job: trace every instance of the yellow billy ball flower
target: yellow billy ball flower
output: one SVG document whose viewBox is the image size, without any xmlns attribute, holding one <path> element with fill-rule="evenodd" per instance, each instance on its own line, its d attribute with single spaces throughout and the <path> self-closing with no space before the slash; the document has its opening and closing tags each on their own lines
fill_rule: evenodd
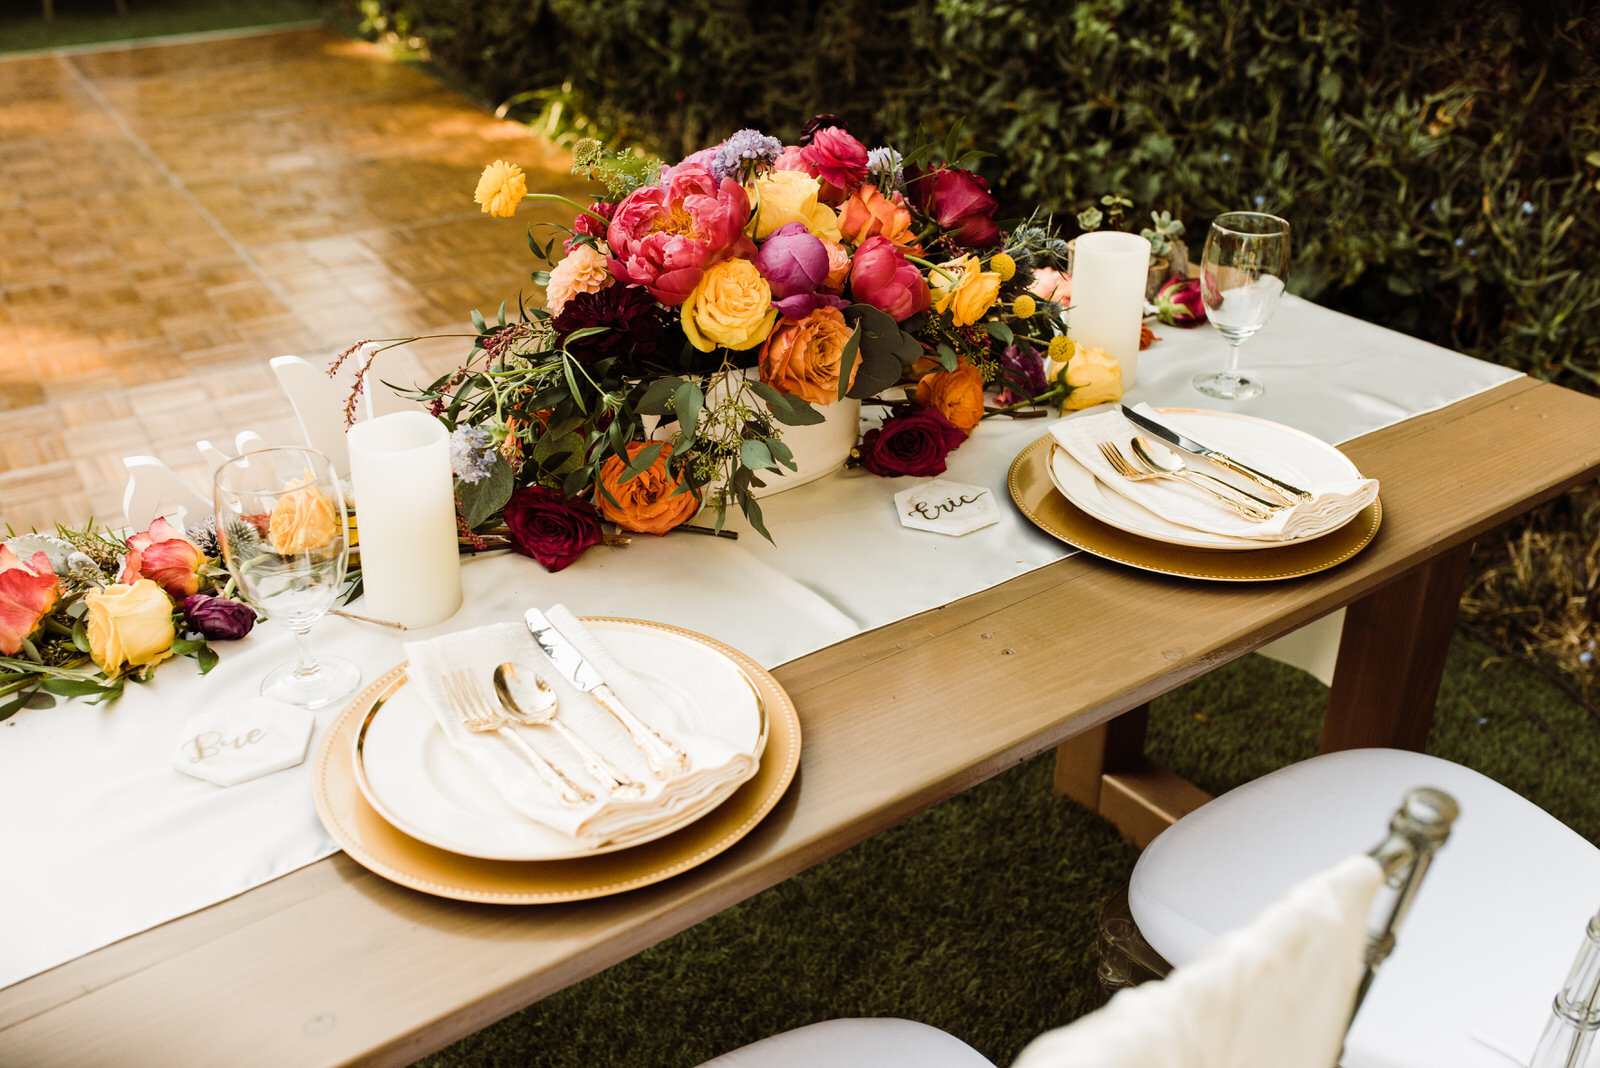
<svg viewBox="0 0 1600 1068">
<path fill-rule="evenodd" d="M 514 215 L 518 204 L 528 191 L 523 170 L 516 165 L 502 160 L 498 160 L 486 166 L 479 180 L 474 196 L 475 202 L 481 205 L 483 213 L 501 217 L 510 217 Z"/>
<path fill-rule="evenodd" d="M 1065 363 L 1070 360 L 1075 350 L 1075 344 L 1070 338 L 1064 335 L 1059 335 L 1051 339 L 1047 351 L 1047 356 L 1050 361 L 1057 363 Z"/>
<path fill-rule="evenodd" d="M 1032 317 L 1037 309 L 1034 298 L 1027 294 L 1021 294 L 1014 299 L 1013 306 L 1013 314 L 1020 319 L 1027 319 Z"/>
<path fill-rule="evenodd" d="M 1016 265 L 1014 259 L 1004 252 L 995 254 L 989 261 L 989 269 L 998 274 L 1003 282 L 1012 280 L 1016 272 Z"/>
</svg>

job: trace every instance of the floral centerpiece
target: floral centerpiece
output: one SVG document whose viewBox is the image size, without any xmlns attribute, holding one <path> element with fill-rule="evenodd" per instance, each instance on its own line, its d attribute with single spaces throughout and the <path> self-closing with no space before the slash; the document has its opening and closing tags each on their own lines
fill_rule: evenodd
<svg viewBox="0 0 1600 1068">
<path fill-rule="evenodd" d="M 543 242 L 530 231 L 530 246 L 551 268 L 532 275 L 546 290 L 546 306 L 473 319 L 478 332 L 466 363 L 420 392 L 451 431 L 464 535 L 501 529 L 514 547 L 556 571 L 602 539 L 602 521 L 656 535 L 683 526 L 707 508 L 720 532 L 726 507 L 735 506 L 767 537 L 755 491 L 797 467 L 783 430 L 822 421 L 825 408 L 848 398 L 887 402 L 886 418 L 859 441 L 858 464 L 879 475 L 934 475 L 986 413 L 1051 402 L 1080 408 L 1120 396 L 1120 370 L 1103 352 L 1076 351 L 1065 335 L 1065 243 L 1036 219 L 1006 229 L 984 179 L 971 168 L 980 153 L 957 154 L 958 129 L 946 142 L 903 154 L 890 147 L 866 148 L 836 116 L 818 116 L 793 146 L 751 129 L 671 165 L 579 142 L 573 168 L 604 187 L 567 228 Z M 484 212 L 508 218 L 530 194 L 520 168 L 500 160 L 484 169 L 475 195 Z M 334 363 L 366 349 L 356 388 L 375 354 L 395 341 L 359 342 Z"/>
<path fill-rule="evenodd" d="M 194 540 L 164 519 L 158 519 L 145 531 L 120 541 L 92 528 L 10 536 L 0 547 L 0 721 L 24 707 L 48 706 L 58 696 L 107 701 L 120 695 L 126 681 L 145 682 L 158 664 L 178 655 L 194 658 L 202 675 L 218 661 L 208 642 L 243 638 L 257 622 L 254 609 L 229 597 L 231 586 L 225 572 L 215 564 L 215 536 L 202 530 Z"/>
</svg>

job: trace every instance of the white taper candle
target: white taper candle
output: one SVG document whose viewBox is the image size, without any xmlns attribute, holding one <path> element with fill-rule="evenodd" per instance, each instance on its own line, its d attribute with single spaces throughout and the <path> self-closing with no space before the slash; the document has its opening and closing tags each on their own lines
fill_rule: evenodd
<svg viewBox="0 0 1600 1068">
<path fill-rule="evenodd" d="M 358 544 L 363 586 L 363 614 L 417 628 L 429 626 L 449 618 L 461 605 L 462 592 L 448 432 L 440 421 L 420 411 L 396 413 L 356 424 L 347 433 L 358 533 Z"/>
<path fill-rule="evenodd" d="M 1136 384 L 1140 334 L 1150 256 L 1150 243 L 1139 235 L 1108 230 L 1083 234 L 1073 242 L 1071 304 L 1068 319 L 1068 334 L 1076 343 L 1103 350 L 1119 360 L 1125 390 Z"/>
</svg>

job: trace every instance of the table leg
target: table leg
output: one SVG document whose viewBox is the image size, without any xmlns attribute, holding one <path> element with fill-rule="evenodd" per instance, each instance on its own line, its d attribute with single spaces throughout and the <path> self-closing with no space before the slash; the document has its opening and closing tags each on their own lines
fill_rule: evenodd
<svg viewBox="0 0 1600 1068">
<path fill-rule="evenodd" d="M 1147 703 L 1057 746 L 1053 785 L 1055 792 L 1078 802 L 1113 823 L 1123 836 L 1141 848 L 1180 817 L 1210 800 L 1210 795 L 1143 755 L 1150 707 Z"/>
<path fill-rule="evenodd" d="M 1471 549 L 1470 542 L 1440 555 L 1348 606 L 1319 751 L 1323 752 L 1364 747 L 1389 747 L 1422 751 L 1426 746 Z"/>
</svg>

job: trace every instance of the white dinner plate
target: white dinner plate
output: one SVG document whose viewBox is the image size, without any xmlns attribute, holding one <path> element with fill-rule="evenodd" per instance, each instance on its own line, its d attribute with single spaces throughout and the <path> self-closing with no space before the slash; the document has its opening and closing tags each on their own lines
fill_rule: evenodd
<svg viewBox="0 0 1600 1068">
<path fill-rule="evenodd" d="M 397 829 L 425 843 L 462 855 L 494 860 L 562 860 L 596 855 L 642 844 L 678 830 L 712 810 L 742 785 L 734 780 L 692 809 L 595 848 L 580 846 L 571 837 L 536 822 L 514 809 L 445 737 L 416 686 L 402 686 L 389 701 L 378 703 L 356 733 L 353 756 L 356 782 L 368 803 Z M 683 632 L 631 621 L 593 620 L 585 622 L 600 641 L 658 694 L 667 711 L 678 721 L 660 726 L 709 734 L 759 760 L 766 738 L 766 713 L 750 678 L 728 657 Z"/>
<path fill-rule="evenodd" d="M 1303 431 L 1271 421 L 1235 413 L 1162 407 L 1155 412 L 1181 415 L 1192 435 L 1211 447 L 1234 456 L 1272 456 L 1275 475 L 1280 473 L 1290 481 L 1309 482 L 1363 477 L 1353 463 L 1335 447 Z M 1290 542 L 1266 542 L 1212 533 L 1168 521 L 1105 486 L 1058 444 L 1052 448 L 1048 470 L 1054 486 L 1075 506 L 1093 518 L 1125 532 L 1171 544 L 1218 551 L 1245 551 L 1279 547 Z M 1339 527 L 1331 527 L 1313 537 L 1321 537 Z"/>
</svg>

